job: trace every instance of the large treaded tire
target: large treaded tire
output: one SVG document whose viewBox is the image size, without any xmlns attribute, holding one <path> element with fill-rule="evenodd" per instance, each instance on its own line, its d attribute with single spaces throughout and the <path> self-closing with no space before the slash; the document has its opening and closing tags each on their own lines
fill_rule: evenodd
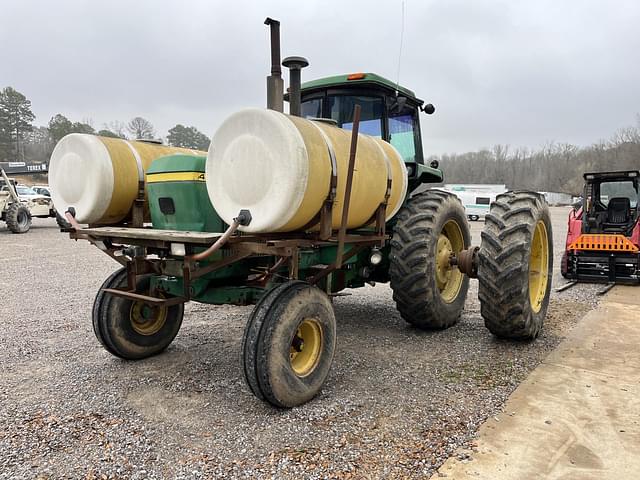
<svg viewBox="0 0 640 480">
<path fill-rule="evenodd" d="M 301 281 L 291 281 L 273 288 L 264 295 L 252 311 L 245 329 L 242 345 L 242 363 L 245 380 L 256 397 L 277 407 L 288 408 L 300 405 L 310 400 L 319 392 L 327 377 L 333 360 L 336 342 L 336 322 L 331 302 L 327 295 L 318 288 Z M 315 360 L 304 373 L 297 373 L 294 369 L 294 362 L 290 357 L 293 340 L 299 331 L 301 323 L 313 319 L 318 328 L 320 342 L 316 343 Z"/>
<path fill-rule="evenodd" d="M 548 206 L 542 195 L 532 192 L 508 192 L 497 197 L 486 217 L 478 259 L 479 298 L 481 305 L 481 313 L 487 328 L 497 337 L 510 339 L 529 340 L 536 338 L 540 333 L 548 306 L 552 280 L 553 264 L 553 250 L 552 229 Z M 531 305 L 529 272 L 532 244 L 535 229 L 540 221 L 546 229 L 547 253 L 548 263 L 546 289 L 538 311 Z"/>
<path fill-rule="evenodd" d="M 29 232 L 31 225 L 31 215 L 28 208 L 24 205 L 20 203 L 15 202 L 10 204 L 6 211 L 5 218 L 6 224 L 8 228 L 12 233 L 19 234 Z"/>
<path fill-rule="evenodd" d="M 397 308 L 404 320 L 420 329 L 443 329 L 454 325 L 458 320 L 464 307 L 469 284 L 468 276 L 463 275 L 458 293 L 449 301 L 444 301 L 436 280 L 438 238 L 447 222 L 453 221 L 459 226 L 465 250 L 470 244 L 470 236 L 466 213 L 460 200 L 453 194 L 437 190 L 428 190 L 409 199 L 398 214 L 391 242 L 390 267 L 390 282 Z"/>
<path fill-rule="evenodd" d="M 165 350 L 174 339 L 180 328 L 183 318 L 185 305 L 181 304 L 165 307 L 166 318 L 157 331 L 150 331 L 144 334 L 140 333 L 140 327 L 136 328 L 131 318 L 135 307 L 139 306 L 142 302 L 135 302 L 131 300 L 104 292 L 104 288 L 121 288 L 127 286 L 127 273 L 126 268 L 120 268 L 106 279 L 96 295 L 92 311 L 93 329 L 98 340 L 107 351 L 113 355 L 128 360 L 138 360 L 155 355 Z M 138 277 L 137 292 L 145 291 L 149 288 L 150 276 Z"/>
</svg>

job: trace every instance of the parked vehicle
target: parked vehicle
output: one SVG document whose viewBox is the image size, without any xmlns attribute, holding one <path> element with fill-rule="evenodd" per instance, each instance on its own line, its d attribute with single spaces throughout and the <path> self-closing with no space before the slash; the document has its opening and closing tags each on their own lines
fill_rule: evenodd
<svg viewBox="0 0 640 480">
<path fill-rule="evenodd" d="M 51 197 L 51 195 L 50 190 L 48 185 L 35 185 L 31 187 L 31 188 L 39 194 L 49 197 Z"/>
<path fill-rule="evenodd" d="M 477 221 L 484 218 L 489 211 L 491 203 L 495 201 L 496 197 L 499 193 L 495 192 L 478 191 L 466 190 L 462 191 L 458 190 L 453 191 L 449 190 L 449 191 L 457 196 L 461 201 L 464 207 L 468 219 L 472 221 Z"/>
<path fill-rule="evenodd" d="M 569 214 L 565 251 L 562 258 L 561 273 L 565 278 L 578 282 L 592 282 L 607 283 L 611 286 L 617 283 L 636 284 L 640 283 L 640 227 L 638 205 L 640 197 L 640 171 L 597 172 L 584 174 L 585 183 L 582 201 L 576 204 Z"/>
</svg>

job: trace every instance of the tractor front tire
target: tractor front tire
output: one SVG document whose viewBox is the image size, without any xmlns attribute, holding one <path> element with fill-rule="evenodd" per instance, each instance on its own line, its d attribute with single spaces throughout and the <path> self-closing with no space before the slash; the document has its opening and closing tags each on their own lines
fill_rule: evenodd
<svg viewBox="0 0 640 480">
<path fill-rule="evenodd" d="M 487 328 L 497 337 L 510 339 L 529 340 L 536 338 L 541 331 L 548 306 L 552 280 L 553 264 L 553 250 L 552 229 L 548 206 L 542 195 L 532 192 L 508 192 L 497 197 L 486 217 L 479 254 L 478 276 L 481 313 Z"/>
<path fill-rule="evenodd" d="M 135 301 L 102 291 L 106 288 L 121 288 L 127 286 L 127 272 L 125 268 L 121 268 L 109 276 L 101 287 L 95 299 L 92 313 L 94 334 L 106 350 L 113 355 L 128 360 L 138 360 L 155 355 L 165 350 L 174 339 L 180 329 L 184 312 L 183 304 L 166 307 L 151 306 L 139 301 Z M 136 292 L 147 292 L 149 288 L 150 276 L 142 276 L 137 279 Z"/>
<path fill-rule="evenodd" d="M 290 281 L 272 289 L 265 294 L 252 311 L 243 336 L 242 353 L 243 370 L 246 382 L 256 397 L 277 407 L 289 408 L 301 405 L 315 397 L 322 387 L 329 373 L 336 347 L 336 322 L 332 305 L 328 296 L 318 288 L 301 281 Z"/>
<path fill-rule="evenodd" d="M 397 308 L 404 320 L 420 329 L 442 329 L 450 327 L 457 322 L 464 307 L 470 279 L 449 262 L 450 256 L 470 247 L 470 234 L 464 207 L 455 195 L 437 190 L 429 190 L 411 197 L 398 214 L 391 241 L 390 270 L 390 282 Z"/>
<path fill-rule="evenodd" d="M 5 218 L 6 224 L 9 230 L 13 233 L 19 234 L 29 232 L 31 225 L 31 215 L 28 208 L 25 205 L 15 202 L 10 204 L 6 211 Z"/>
</svg>

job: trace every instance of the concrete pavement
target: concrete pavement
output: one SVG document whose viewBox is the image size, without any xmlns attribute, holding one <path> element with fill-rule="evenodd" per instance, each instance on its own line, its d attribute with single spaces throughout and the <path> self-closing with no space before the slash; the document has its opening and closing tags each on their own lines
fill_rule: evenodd
<svg viewBox="0 0 640 480">
<path fill-rule="evenodd" d="M 512 480 L 546 479 L 561 480 L 627 480 L 640 479 L 640 287 L 616 286 L 603 300 L 597 309 L 587 314 L 563 342 L 511 395 L 502 414 L 488 420 L 480 429 L 473 451 L 461 452 L 463 458 L 469 453 L 471 460 L 459 460 L 455 455 L 447 461 L 432 478 Z"/>
</svg>

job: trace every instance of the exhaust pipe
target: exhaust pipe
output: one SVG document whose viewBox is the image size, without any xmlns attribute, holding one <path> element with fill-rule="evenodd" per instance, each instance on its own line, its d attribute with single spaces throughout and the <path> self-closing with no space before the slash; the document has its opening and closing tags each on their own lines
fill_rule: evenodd
<svg viewBox="0 0 640 480">
<path fill-rule="evenodd" d="M 280 22 L 271 18 L 267 17 L 263 23 L 270 27 L 271 63 L 271 74 L 267 78 L 267 108 L 281 112 L 283 112 L 283 100 L 284 82 L 282 78 L 280 62 L 281 55 L 280 50 Z"/>
<path fill-rule="evenodd" d="M 282 63 L 285 67 L 289 68 L 290 79 L 289 82 L 289 115 L 301 116 L 301 69 L 307 67 L 309 64 L 308 60 L 303 57 L 295 56 L 291 56 L 284 59 Z"/>
</svg>

